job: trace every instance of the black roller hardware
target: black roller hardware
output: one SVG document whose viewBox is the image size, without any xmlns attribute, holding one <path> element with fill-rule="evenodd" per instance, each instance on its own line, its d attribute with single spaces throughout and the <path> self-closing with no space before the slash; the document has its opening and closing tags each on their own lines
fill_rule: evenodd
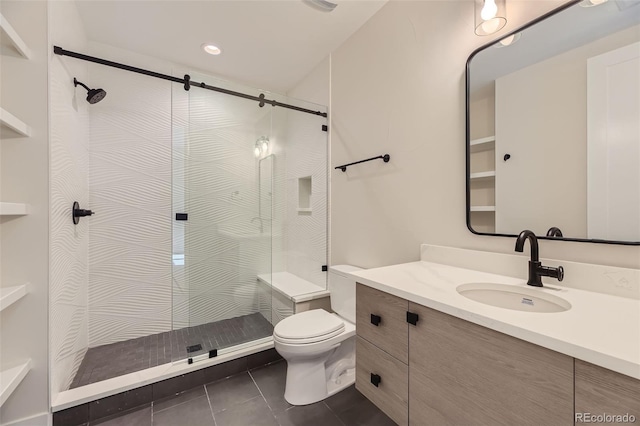
<svg viewBox="0 0 640 426">
<path fill-rule="evenodd" d="M 511 158 L 511 155 L 509 154 L 505 154 L 503 157 L 503 159 L 505 162 Z"/>
<path fill-rule="evenodd" d="M 380 326 L 379 325 L 381 321 L 381 317 L 377 315 L 373 314 L 371 314 L 371 320 L 370 318 L 371 324 L 372 324 L 376 326 Z"/>
<path fill-rule="evenodd" d="M 188 219 L 188 214 L 186 213 L 176 213 L 175 217 L 176 221 L 187 221 Z"/>
<path fill-rule="evenodd" d="M 78 202 L 74 201 L 72 208 L 72 216 L 73 222 L 76 226 L 79 222 L 80 217 L 85 217 L 93 215 L 94 213 L 93 211 L 84 209 L 81 209 Z"/>
<path fill-rule="evenodd" d="M 417 323 L 419 320 L 419 315 L 415 313 L 409 312 L 407 310 L 406 316 L 407 322 L 413 325 L 417 325 Z"/>
<path fill-rule="evenodd" d="M 381 376 L 373 373 L 371 373 L 371 382 L 374 386 L 379 387 L 379 385 L 381 382 Z"/>
</svg>

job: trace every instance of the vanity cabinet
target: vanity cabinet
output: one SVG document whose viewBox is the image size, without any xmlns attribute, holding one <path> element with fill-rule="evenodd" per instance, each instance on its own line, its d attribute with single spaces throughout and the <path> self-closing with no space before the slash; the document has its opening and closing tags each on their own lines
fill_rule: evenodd
<svg viewBox="0 0 640 426">
<path fill-rule="evenodd" d="M 637 422 L 640 417 L 640 380 L 635 379 L 583 361 L 575 359 L 575 411 L 577 416 L 589 414 L 596 416 L 606 414 L 623 416 L 627 414 L 634 417 Z M 597 422 L 592 420 L 592 424 L 611 424 L 613 421 Z M 577 419 L 576 424 L 580 423 Z"/>
<path fill-rule="evenodd" d="M 356 290 L 356 388 L 399 425 L 408 425 L 408 329 L 406 319 L 408 301 L 363 285 L 358 284 Z"/>
<path fill-rule="evenodd" d="M 419 320 L 415 326 L 409 325 L 409 425 L 570 425 L 573 421 L 573 358 L 414 303 L 409 303 L 409 311 L 418 314 Z"/>
<path fill-rule="evenodd" d="M 578 425 L 574 413 L 628 415 L 640 420 L 640 381 L 426 307 L 358 283 L 356 293 L 356 388 L 399 425 Z"/>
</svg>

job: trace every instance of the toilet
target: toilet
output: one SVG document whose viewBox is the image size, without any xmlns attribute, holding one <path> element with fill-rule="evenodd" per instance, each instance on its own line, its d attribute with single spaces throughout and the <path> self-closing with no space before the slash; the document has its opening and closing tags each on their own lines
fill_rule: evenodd
<svg viewBox="0 0 640 426">
<path fill-rule="evenodd" d="M 318 402 L 346 388 L 355 382 L 355 317 L 356 313 L 355 294 L 356 283 L 348 274 L 362 269 L 351 265 L 336 265 L 329 268 L 329 285 L 332 313 L 319 309 L 302 312 L 284 319 L 275 326 L 273 336 L 276 351 L 287 361 L 285 400 L 293 405 L 304 405 Z"/>
</svg>

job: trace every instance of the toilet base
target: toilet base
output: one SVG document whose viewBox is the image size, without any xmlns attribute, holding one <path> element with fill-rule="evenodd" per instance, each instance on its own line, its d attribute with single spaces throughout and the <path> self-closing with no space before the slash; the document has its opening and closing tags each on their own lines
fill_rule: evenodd
<svg viewBox="0 0 640 426">
<path fill-rule="evenodd" d="M 296 363 L 292 365 L 288 365 L 285 393 L 284 397 L 287 402 L 293 405 L 306 405 L 315 403 L 323 400 L 341 391 L 355 383 L 355 368 L 347 370 L 335 380 L 327 380 L 323 363 L 312 366 L 305 363 Z"/>
<path fill-rule="evenodd" d="M 322 400 L 341 391 L 355 382 L 355 337 L 351 336 L 325 354 L 317 354 L 307 357 L 290 357 L 285 353 L 281 353 L 287 362 L 287 369 L 285 395 L 285 400 L 293 405 L 308 405 Z"/>
</svg>

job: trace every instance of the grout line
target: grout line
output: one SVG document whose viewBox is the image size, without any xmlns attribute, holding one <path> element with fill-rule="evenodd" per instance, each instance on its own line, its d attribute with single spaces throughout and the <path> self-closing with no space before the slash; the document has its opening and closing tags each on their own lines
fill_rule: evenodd
<svg viewBox="0 0 640 426">
<path fill-rule="evenodd" d="M 214 422 L 214 425 L 218 426 L 217 425 L 217 423 L 215 419 L 215 414 L 214 414 L 212 406 L 206 385 L 204 385 L 205 394 L 207 398 L 207 399 Z"/>
<path fill-rule="evenodd" d="M 262 391 L 258 385 L 250 371 L 247 371 L 253 382 L 266 404 L 272 414 L 273 417 L 277 424 L 280 424 L 273 410 L 264 396 L 264 395 Z"/>
<path fill-rule="evenodd" d="M 332 412 L 339 421 L 343 426 L 347 426 L 343 421 L 341 417 L 333 410 L 331 408 L 326 402 L 326 399 L 322 401 L 324 405 L 328 408 L 330 412 Z"/>
</svg>

